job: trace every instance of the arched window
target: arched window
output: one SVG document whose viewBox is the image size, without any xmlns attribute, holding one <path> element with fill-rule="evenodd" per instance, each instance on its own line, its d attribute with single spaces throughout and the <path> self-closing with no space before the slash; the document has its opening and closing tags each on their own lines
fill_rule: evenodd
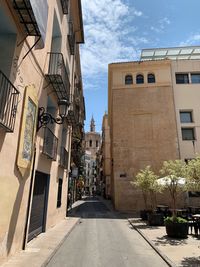
<svg viewBox="0 0 200 267">
<path fill-rule="evenodd" d="M 125 84 L 133 84 L 133 79 L 132 75 L 126 75 L 125 78 Z"/>
<path fill-rule="evenodd" d="M 136 83 L 139 84 L 143 84 L 144 82 L 144 76 L 142 74 L 138 74 L 136 77 Z"/>
<path fill-rule="evenodd" d="M 89 141 L 89 146 L 92 147 L 92 140 Z"/>
<path fill-rule="evenodd" d="M 155 75 L 151 73 L 149 74 L 148 75 L 148 83 L 155 83 Z"/>
</svg>

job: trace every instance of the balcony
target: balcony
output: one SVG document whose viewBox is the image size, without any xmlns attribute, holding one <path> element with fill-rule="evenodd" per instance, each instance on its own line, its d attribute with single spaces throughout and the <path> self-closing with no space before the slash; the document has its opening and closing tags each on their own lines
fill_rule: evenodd
<svg viewBox="0 0 200 267">
<path fill-rule="evenodd" d="M 13 0 L 13 6 L 14 8 L 17 12 L 20 22 L 23 26 L 26 35 L 31 36 L 41 36 L 41 34 L 35 17 L 34 12 L 31 5 L 30 0 Z"/>
<path fill-rule="evenodd" d="M 72 138 L 75 142 L 76 140 L 81 142 L 84 138 L 84 135 L 83 124 L 80 123 L 78 124 L 77 125 L 73 127 L 72 136 Z"/>
<path fill-rule="evenodd" d="M 50 83 L 54 89 L 57 95 L 58 99 L 65 99 L 69 100 L 70 92 L 70 84 L 69 79 L 64 60 L 63 55 L 60 53 L 48 53 L 48 57 L 49 63 L 48 73 L 45 75 L 47 79 Z"/>
<path fill-rule="evenodd" d="M 63 14 L 68 14 L 68 12 L 69 0 L 61 0 L 61 4 L 63 12 Z"/>
<path fill-rule="evenodd" d="M 17 108 L 18 102 L 19 92 L 14 86 L 2 72 L 0 70 L 0 126 L 4 128 L 7 132 L 13 132 L 14 130 L 15 121 Z"/>
<path fill-rule="evenodd" d="M 66 118 L 68 123 L 74 125 L 76 125 L 79 121 L 79 107 L 76 103 L 75 101 L 75 97 L 76 96 L 72 95 L 70 97 L 70 106 L 68 112 L 67 118 Z"/>
<path fill-rule="evenodd" d="M 60 156 L 60 166 L 64 168 L 64 169 L 68 169 L 68 162 L 69 154 L 67 150 L 63 147 L 61 145 Z"/>
<path fill-rule="evenodd" d="M 56 160 L 57 155 L 57 151 L 58 139 L 49 128 L 44 128 L 44 134 L 43 149 L 42 153 L 52 160 Z"/>
<path fill-rule="evenodd" d="M 69 21 L 68 26 L 69 27 L 68 40 L 70 50 L 70 54 L 73 55 L 75 54 L 75 36 L 74 29 L 72 21 Z"/>
</svg>

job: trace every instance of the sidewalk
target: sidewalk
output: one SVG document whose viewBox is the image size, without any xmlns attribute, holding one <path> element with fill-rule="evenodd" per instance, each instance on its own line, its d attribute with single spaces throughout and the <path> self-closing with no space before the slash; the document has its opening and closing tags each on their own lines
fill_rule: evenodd
<svg viewBox="0 0 200 267">
<path fill-rule="evenodd" d="M 116 212 L 120 217 L 124 218 L 126 217 L 134 229 L 140 233 L 143 237 L 162 258 L 167 262 L 169 266 L 174 267 L 176 266 L 181 267 L 200 267 L 200 237 L 198 238 L 193 235 L 189 234 L 187 239 L 176 239 L 170 238 L 166 235 L 165 226 L 155 227 L 149 226 L 139 218 L 138 219 L 137 213 L 124 213 Z M 110 200 L 107 200 L 99 196 L 100 201 L 102 201 L 109 209 L 113 210 L 112 204 Z M 190 229 L 189 232 L 190 234 Z"/>
<path fill-rule="evenodd" d="M 80 221 L 80 218 L 72 217 L 68 217 L 62 221 L 55 226 L 48 230 L 44 233 L 42 233 L 35 238 L 27 244 L 26 250 L 21 251 L 13 256 L 6 262 L 0 266 L 5 267 L 44 267 L 50 260 L 62 244 L 73 229 Z M 82 203 L 82 201 L 78 201 L 73 204 L 71 214 L 73 211 L 76 207 Z"/>
<path fill-rule="evenodd" d="M 146 240 L 168 263 L 169 266 L 173 266 L 196 267 L 200 267 L 200 238 L 197 238 L 193 235 L 189 234 L 187 239 L 177 239 L 169 238 L 166 234 L 164 226 L 155 227 L 146 225 L 147 224 L 143 222 L 138 218 L 130 218 L 128 219 L 131 224 Z"/>
</svg>

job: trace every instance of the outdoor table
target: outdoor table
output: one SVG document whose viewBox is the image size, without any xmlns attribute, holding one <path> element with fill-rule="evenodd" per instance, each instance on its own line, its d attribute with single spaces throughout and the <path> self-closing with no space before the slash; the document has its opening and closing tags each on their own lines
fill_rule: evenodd
<svg viewBox="0 0 200 267">
<path fill-rule="evenodd" d="M 175 211 L 177 216 L 179 217 L 183 217 L 183 218 L 187 217 L 187 213 L 188 213 L 187 209 L 183 208 L 185 209 L 179 209 L 181 208 L 177 209 L 169 209 L 172 213 L 173 215 L 173 211 Z"/>
<path fill-rule="evenodd" d="M 159 213 L 163 214 L 164 217 L 167 217 L 169 208 L 167 205 L 157 205 L 156 208 L 156 212 Z"/>
<path fill-rule="evenodd" d="M 193 214 L 199 214 L 200 212 L 200 207 L 198 206 L 199 207 L 195 206 L 188 206 L 188 211 Z"/>
<path fill-rule="evenodd" d="M 163 209 L 162 208 L 164 209 L 168 208 L 170 208 L 166 205 L 158 205 L 155 207 Z"/>
</svg>

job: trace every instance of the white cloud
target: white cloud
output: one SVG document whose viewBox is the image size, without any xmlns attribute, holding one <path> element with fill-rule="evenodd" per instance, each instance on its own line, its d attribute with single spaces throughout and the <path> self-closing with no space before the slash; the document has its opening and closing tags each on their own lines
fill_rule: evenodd
<svg viewBox="0 0 200 267">
<path fill-rule="evenodd" d="M 200 39 L 200 34 L 198 33 L 194 34 L 191 34 L 191 35 L 187 40 L 180 43 L 180 46 L 184 46 L 195 45 L 199 45 Z"/>
<path fill-rule="evenodd" d="M 143 15 L 143 13 L 142 12 L 137 10 L 133 7 L 132 10 L 132 14 L 139 17 Z"/>
<path fill-rule="evenodd" d="M 133 20 L 143 15 L 142 11 L 137 10 L 133 7 L 130 7 L 121 0 L 82 0 L 85 39 L 85 43 L 81 48 L 81 58 L 83 73 L 85 77 L 98 74 L 100 72 L 107 72 L 108 64 L 114 62 L 127 61 L 131 61 L 137 56 L 137 52 L 134 46 L 136 46 L 140 43 L 146 43 L 148 42 L 147 38 L 134 36 L 137 29 L 130 20 L 130 15 Z"/>
<path fill-rule="evenodd" d="M 164 33 L 165 29 L 167 25 L 171 24 L 170 20 L 166 17 L 163 18 L 159 20 L 156 27 L 155 26 L 151 26 L 150 29 L 155 32 L 158 33 Z"/>
</svg>

